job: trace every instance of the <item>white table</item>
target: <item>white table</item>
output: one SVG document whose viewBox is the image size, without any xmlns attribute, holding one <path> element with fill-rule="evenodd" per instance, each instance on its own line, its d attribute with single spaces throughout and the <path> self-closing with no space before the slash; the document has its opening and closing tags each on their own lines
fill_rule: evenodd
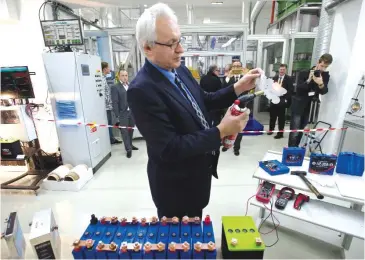
<svg viewBox="0 0 365 260">
<path fill-rule="evenodd" d="M 284 210 L 279 210 L 273 205 L 273 212 L 281 214 L 339 232 L 345 234 L 342 243 L 342 248 L 348 250 L 350 247 L 353 237 L 364 239 L 364 213 L 361 211 L 365 201 L 362 199 L 347 197 L 341 195 L 336 185 L 329 187 L 317 185 L 314 181 L 312 183 L 325 198 L 327 197 L 343 201 L 350 202 L 352 206 L 348 208 L 316 199 L 316 197 L 309 189 L 300 177 L 294 175 L 286 174 L 271 176 L 258 166 L 252 178 L 259 178 L 259 184 L 262 179 L 278 185 L 287 186 L 293 188 L 296 193 L 303 192 L 310 196 L 310 201 L 302 206 L 301 210 L 293 209 L 294 199 L 290 201 Z M 263 161 L 268 160 L 282 160 L 282 153 L 272 151 L 268 151 L 264 156 Z M 265 212 L 266 208 L 264 204 L 254 199 L 251 202 L 251 204 L 260 208 L 260 225 L 265 216 Z M 309 163 L 309 159 L 305 158 L 302 167 L 289 167 L 293 170 L 308 171 Z M 315 176 L 320 180 L 322 177 L 325 182 L 329 178 L 334 178 L 335 176 L 320 176 Z M 270 204 L 266 206 L 270 209 Z"/>
</svg>

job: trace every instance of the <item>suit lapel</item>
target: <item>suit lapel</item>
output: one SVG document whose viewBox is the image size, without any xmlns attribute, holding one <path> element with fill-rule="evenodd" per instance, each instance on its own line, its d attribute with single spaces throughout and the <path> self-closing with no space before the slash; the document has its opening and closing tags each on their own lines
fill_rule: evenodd
<svg viewBox="0 0 365 260">
<path fill-rule="evenodd" d="M 161 72 L 147 61 L 146 62 L 146 68 L 151 71 L 150 76 L 151 74 L 154 80 L 155 80 L 157 85 L 162 87 L 165 91 L 166 92 L 178 102 L 188 111 L 201 128 L 203 128 L 202 124 L 191 104 L 190 101 L 185 98 L 179 91 L 176 86 L 171 83 Z M 187 84 L 185 80 L 183 76 L 184 75 L 179 74 L 179 75 L 184 83 Z M 187 86 L 189 90 L 191 89 Z M 194 98 L 196 97 L 193 94 Z"/>
</svg>

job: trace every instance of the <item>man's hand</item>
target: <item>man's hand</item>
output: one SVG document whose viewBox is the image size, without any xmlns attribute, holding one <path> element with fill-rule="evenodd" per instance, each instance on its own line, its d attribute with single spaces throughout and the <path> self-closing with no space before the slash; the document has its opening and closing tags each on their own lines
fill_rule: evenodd
<svg viewBox="0 0 365 260">
<path fill-rule="evenodd" d="M 247 73 L 237 82 L 234 85 L 235 92 L 237 96 L 241 94 L 242 92 L 250 90 L 255 87 L 255 82 L 256 78 L 260 77 L 260 74 L 258 69 L 255 69 L 251 70 Z"/>
<path fill-rule="evenodd" d="M 230 109 L 228 109 L 220 124 L 216 127 L 219 129 L 221 139 L 226 136 L 233 135 L 234 135 L 242 131 L 245 127 L 249 119 L 250 110 L 248 108 L 245 112 L 238 116 L 231 115 L 231 113 Z"/>
<path fill-rule="evenodd" d="M 324 86 L 322 76 L 318 77 L 313 76 L 313 79 L 316 84 L 321 88 L 325 87 Z"/>
<path fill-rule="evenodd" d="M 116 122 L 115 125 L 116 126 L 120 127 L 118 126 L 120 126 L 120 122 Z"/>
</svg>

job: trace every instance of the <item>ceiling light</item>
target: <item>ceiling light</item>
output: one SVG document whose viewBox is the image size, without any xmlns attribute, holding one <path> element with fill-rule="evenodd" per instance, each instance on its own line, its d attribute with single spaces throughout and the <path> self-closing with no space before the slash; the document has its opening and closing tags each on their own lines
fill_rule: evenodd
<svg viewBox="0 0 365 260">
<path fill-rule="evenodd" d="M 216 2 L 211 2 L 212 5 L 222 5 L 223 3 L 223 1 L 214 1 Z"/>
<path fill-rule="evenodd" d="M 144 6 L 146 9 L 147 5 L 147 4 L 145 4 Z"/>
</svg>

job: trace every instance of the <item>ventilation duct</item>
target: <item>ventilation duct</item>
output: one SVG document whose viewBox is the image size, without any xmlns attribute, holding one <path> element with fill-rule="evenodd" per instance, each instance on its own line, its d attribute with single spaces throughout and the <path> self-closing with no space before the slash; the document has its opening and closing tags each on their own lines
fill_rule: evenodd
<svg viewBox="0 0 365 260">
<path fill-rule="evenodd" d="M 318 30 L 316 42 L 312 57 L 312 64 L 316 64 L 322 54 L 329 52 L 331 37 L 333 28 L 334 16 L 334 12 L 333 8 L 348 0 L 323 0 L 322 2 L 321 13 Z"/>
</svg>

